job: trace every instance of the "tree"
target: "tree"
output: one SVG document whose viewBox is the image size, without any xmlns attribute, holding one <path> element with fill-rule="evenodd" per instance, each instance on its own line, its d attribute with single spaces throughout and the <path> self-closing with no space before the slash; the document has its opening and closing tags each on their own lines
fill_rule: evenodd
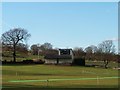
<svg viewBox="0 0 120 90">
<path fill-rule="evenodd" d="M 86 56 L 85 58 L 88 60 L 92 60 L 92 47 L 89 46 L 85 48 Z"/>
<path fill-rule="evenodd" d="M 37 44 L 34 44 L 31 46 L 31 50 L 33 55 L 37 55 L 38 54 L 38 50 L 39 48 Z"/>
<path fill-rule="evenodd" d="M 91 47 L 92 51 L 92 53 L 96 53 L 98 49 L 97 46 L 93 45 L 92 45 L 88 47 Z"/>
<path fill-rule="evenodd" d="M 113 40 L 105 40 L 107 41 L 102 41 L 104 42 L 100 43 L 98 47 L 99 47 L 99 50 L 100 48 L 103 53 L 115 53 L 115 46 L 112 41 Z"/>
<path fill-rule="evenodd" d="M 40 48 L 42 50 L 47 50 L 52 49 L 52 47 L 51 43 L 45 43 L 41 45 Z"/>
<path fill-rule="evenodd" d="M 86 48 L 85 49 L 86 55 L 86 59 L 91 60 L 96 60 L 96 53 L 98 49 L 97 46 L 93 45 L 91 45 Z"/>
<path fill-rule="evenodd" d="M 101 58 L 104 62 L 104 67 L 107 68 L 108 66 L 109 61 L 110 63 L 111 57 L 115 52 L 115 47 L 112 41 L 113 40 L 107 40 L 105 41 L 104 41 L 98 45 L 99 51 L 100 53 L 101 51 L 101 56 L 102 54 Z"/>
<path fill-rule="evenodd" d="M 7 45 L 11 45 L 13 48 L 13 61 L 16 62 L 16 47 L 18 43 L 25 41 L 31 36 L 25 29 L 19 28 L 15 28 L 13 29 L 12 29 L 2 34 L 2 42 Z"/>
<path fill-rule="evenodd" d="M 23 56 L 29 55 L 28 54 L 28 45 L 27 44 L 19 43 L 18 44 L 16 47 L 16 49 L 18 52 L 19 53 Z"/>
<path fill-rule="evenodd" d="M 75 47 L 73 51 L 75 59 L 76 58 L 84 58 L 85 57 L 85 53 L 82 47 Z"/>
</svg>

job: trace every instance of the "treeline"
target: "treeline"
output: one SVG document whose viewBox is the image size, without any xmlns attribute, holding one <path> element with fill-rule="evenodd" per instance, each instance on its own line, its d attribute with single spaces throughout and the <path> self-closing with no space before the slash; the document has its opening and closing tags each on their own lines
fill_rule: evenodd
<svg viewBox="0 0 120 90">
<path fill-rule="evenodd" d="M 47 54 L 58 54 L 58 53 L 57 49 L 53 48 L 53 45 L 52 44 L 47 42 L 43 44 L 34 44 L 30 46 L 30 50 L 29 47 L 25 42 L 31 35 L 27 32 L 27 30 L 20 28 L 16 28 L 11 30 L 10 30 L 2 34 L 2 39 L 1 37 L 2 43 L 2 56 L 5 57 L 13 57 L 13 61 L 16 62 L 16 57 L 26 57 L 30 55 L 39 55 L 37 54 L 44 56 Z M 107 40 L 102 42 L 96 46 L 95 45 L 91 45 L 87 47 L 84 49 L 81 47 L 77 47 L 73 48 L 74 59 L 75 58 L 84 58 L 86 60 L 99 61 L 103 61 L 106 69 L 108 64 L 111 61 L 120 62 L 119 59 L 120 54 L 116 53 L 115 46 L 116 45 L 114 45 L 112 40 Z"/>
<path fill-rule="evenodd" d="M 119 62 L 120 62 L 118 58 L 120 57 L 120 55 L 116 53 L 115 46 L 112 41 L 113 40 L 107 40 L 102 42 L 96 46 L 95 45 L 91 45 L 87 47 L 84 49 L 81 47 L 77 47 L 73 48 L 73 52 L 74 56 L 75 59 L 82 58 L 86 59 L 84 60 L 99 61 L 103 61 L 104 63 L 105 68 L 107 68 L 108 65 L 110 61 Z M 58 53 L 57 49 L 53 49 L 52 46 L 53 45 L 49 43 L 45 43 L 42 45 L 35 44 L 31 46 L 31 50 L 30 50 L 33 55 L 37 55 L 39 50 L 40 50 L 40 54 L 42 55 L 51 54 L 58 54 Z"/>
<path fill-rule="evenodd" d="M 107 68 L 108 65 L 110 61 L 119 62 L 120 62 L 118 58 L 119 58 L 120 55 L 115 52 L 115 47 L 112 41 L 111 40 L 107 40 L 105 41 L 101 42 L 103 43 L 98 44 L 98 46 L 92 45 L 89 46 L 84 49 L 81 47 L 77 47 L 73 48 L 73 50 L 74 58 L 76 59 L 80 58 L 84 58 L 85 60 L 96 61 L 103 61 L 104 63 L 105 68 Z M 43 44 L 35 44 L 31 45 L 30 49 L 28 49 L 28 45 L 22 44 L 24 43 L 19 43 L 16 47 L 16 51 L 19 52 L 20 55 L 20 52 L 22 57 L 30 55 L 37 55 L 39 54 L 41 56 L 46 56 L 44 55 L 49 54 L 53 55 L 58 54 L 58 50 L 53 48 L 53 45 L 51 43 L 47 43 L 47 42 Z M 13 47 L 8 45 L 3 45 L 3 56 L 5 56 L 4 53 L 5 52 L 11 53 L 9 52 L 11 51 Z"/>
</svg>

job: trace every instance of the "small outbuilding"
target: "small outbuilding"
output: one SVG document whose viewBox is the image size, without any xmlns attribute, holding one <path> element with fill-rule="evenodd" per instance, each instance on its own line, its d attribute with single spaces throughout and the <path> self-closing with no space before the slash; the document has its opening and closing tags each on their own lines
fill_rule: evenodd
<svg viewBox="0 0 120 90">
<path fill-rule="evenodd" d="M 48 64 L 71 64 L 73 61 L 74 57 L 72 49 L 58 49 L 58 54 L 57 55 L 51 54 L 50 54 L 45 55 L 44 59 L 45 57 L 45 63 Z"/>
</svg>

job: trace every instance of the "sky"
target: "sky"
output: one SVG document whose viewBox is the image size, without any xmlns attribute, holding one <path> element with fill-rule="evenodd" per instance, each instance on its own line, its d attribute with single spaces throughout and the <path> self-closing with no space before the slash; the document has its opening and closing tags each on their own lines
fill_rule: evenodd
<svg viewBox="0 0 120 90">
<path fill-rule="evenodd" d="M 2 5 L 2 33 L 11 29 L 20 27 L 26 29 L 31 35 L 30 39 L 26 42 L 30 45 L 35 44 L 42 44 L 46 42 L 48 42 L 52 44 L 54 48 L 67 48 L 82 47 L 84 48 L 90 45 L 96 45 L 96 46 L 100 43 L 105 40 L 113 40 L 113 41 L 117 49 L 118 27 L 118 3 L 116 2 L 30 2 L 3 2 Z"/>
</svg>

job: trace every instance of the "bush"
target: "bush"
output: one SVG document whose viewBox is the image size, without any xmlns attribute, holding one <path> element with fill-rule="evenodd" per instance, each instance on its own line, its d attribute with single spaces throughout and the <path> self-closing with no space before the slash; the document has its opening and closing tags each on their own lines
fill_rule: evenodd
<svg viewBox="0 0 120 90">
<path fill-rule="evenodd" d="M 23 60 L 23 64 L 24 63 L 28 64 L 33 63 L 33 60 Z"/>
<path fill-rule="evenodd" d="M 83 58 L 77 58 L 73 60 L 72 65 L 86 66 L 85 65 L 85 59 Z"/>
<path fill-rule="evenodd" d="M 44 64 L 46 62 L 44 60 L 38 59 L 39 60 L 34 60 L 35 64 Z"/>
</svg>

